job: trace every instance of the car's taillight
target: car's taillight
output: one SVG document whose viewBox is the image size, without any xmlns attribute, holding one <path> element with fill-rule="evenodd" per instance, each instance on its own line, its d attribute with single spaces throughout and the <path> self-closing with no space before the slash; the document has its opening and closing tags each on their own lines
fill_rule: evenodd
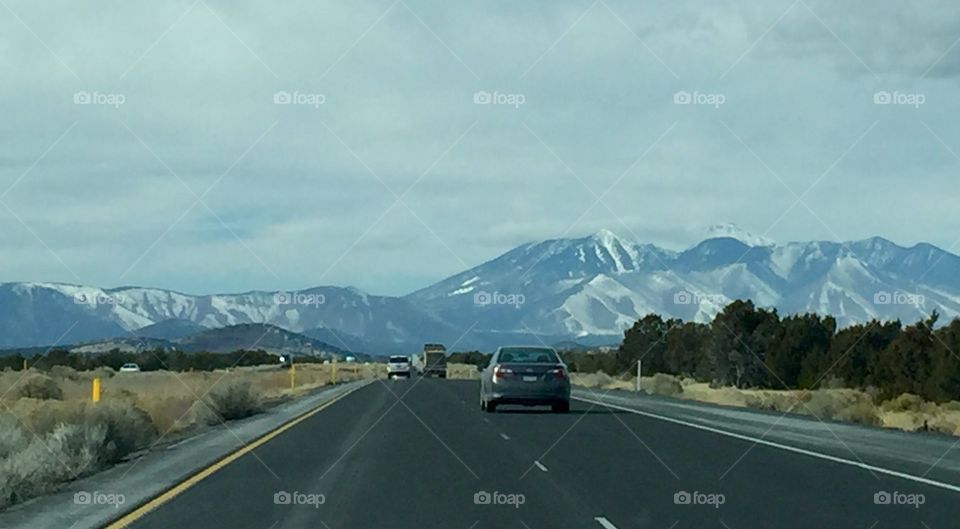
<svg viewBox="0 0 960 529">
<path fill-rule="evenodd" d="M 566 371 L 562 368 L 557 368 L 549 371 L 548 374 L 552 377 L 558 379 L 565 379 L 567 376 Z"/>
<path fill-rule="evenodd" d="M 493 378 L 496 380 L 501 379 L 505 379 L 513 376 L 514 374 L 513 370 L 500 365 L 494 367 L 493 374 Z"/>
</svg>

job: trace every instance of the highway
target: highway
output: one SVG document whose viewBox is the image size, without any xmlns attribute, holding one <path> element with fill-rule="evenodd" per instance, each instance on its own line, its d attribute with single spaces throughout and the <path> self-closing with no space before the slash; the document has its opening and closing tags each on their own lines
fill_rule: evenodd
<svg viewBox="0 0 960 529">
<path fill-rule="evenodd" d="M 822 457 L 636 413 L 622 403 L 615 408 L 576 399 L 569 414 L 553 414 L 539 409 L 507 408 L 493 415 L 479 410 L 477 381 L 417 379 L 372 382 L 207 476 L 164 503 L 136 512 L 126 521 L 132 529 L 295 528 L 346 529 L 350 528 L 539 529 L 569 528 L 754 529 L 760 528 L 873 529 L 895 528 L 944 529 L 960 526 L 960 492 L 955 474 L 942 471 L 929 483 Z M 906 443 L 889 450 L 909 450 Z"/>
</svg>

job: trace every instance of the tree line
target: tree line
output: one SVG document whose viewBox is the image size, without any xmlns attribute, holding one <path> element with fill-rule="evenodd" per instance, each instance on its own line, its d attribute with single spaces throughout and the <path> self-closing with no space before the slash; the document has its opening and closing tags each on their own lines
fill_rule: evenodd
<svg viewBox="0 0 960 529">
<path fill-rule="evenodd" d="M 101 367 L 107 367 L 117 370 L 125 363 L 136 363 L 144 371 L 166 370 L 173 371 L 208 371 L 233 367 L 251 366 L 267 364 L 278 364 L 278 357 L 262 350 L 239 350 L 229 353 L 189 352 L 159 349 L 136 352 L 129 352 L 115 349 L 102 353 L 75 353 L 60 349 L 54 349 L 43 355 L 25 357 L 19 353 L 0 358 L 0 369 L 22 370 L 25 362 L 28 367 L 44 370 L 57 366 L 67 366 L 77 370 L 89 370 Z M 295 360 L 299 363 L 321 360 L 299 355 Z"/>
<path fill-rule="evenodd" d="M 886 322 L 876 320 L 839 329 L 834 317 L 809 314 L 780 317 L 775 309 L 758 308 L 750 301 L 737 300 L 728 305 L 709 323 L 686 322 L 651 314 L 639 320 L 625 333 L 622 345 L 614 354 L 591 354 L 579 353 L 567 355 L 567 362 L 578 371 L 602 371 L 612 375 L 636 372 L 638 360 L 642 360 L 643 374 L 664 373 L 692 378 L 719 386 L 726 385 L 742 388 L 813 389 L 825 385 L 873 390 L 883 399 L 909 392 L 936 402 L 960 399 L 960 318 L 935 329 L 938 315 L 935 311 L 925 320 L 904 327 L 899 320 Z"/>
</svg>

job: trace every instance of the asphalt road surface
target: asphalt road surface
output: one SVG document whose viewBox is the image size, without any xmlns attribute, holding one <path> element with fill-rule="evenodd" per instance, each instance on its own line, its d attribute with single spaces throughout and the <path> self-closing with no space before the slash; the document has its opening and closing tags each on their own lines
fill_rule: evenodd
<svg viewBox="0 0 960 529">
<path fill-rule="evenodd" d="M 856 529 L 952 529 L 960 526 L 960 493 L 934 484 L 926 484 L 850 465 L 595 404 L 574 401 L 570 414 L 553 414 L 543 410 L 505 407 L 494 415 L 479 410 L 478 382 L 412 379 L 373 383 L 351 394 L 223 468 L 132 523 L 133 529 L 294 528 L 346 529 L 350 528 L 539 529 L 572 528 L 750 529 L 767 528 Z"/>
</svg>

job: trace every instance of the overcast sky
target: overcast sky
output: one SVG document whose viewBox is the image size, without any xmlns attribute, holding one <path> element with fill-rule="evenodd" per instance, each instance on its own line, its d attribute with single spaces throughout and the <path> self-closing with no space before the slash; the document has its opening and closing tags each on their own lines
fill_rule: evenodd
<svg viewBox="0 0 960 529">
<path fill-rule="evenodd" d="M 907 247 L 922 240 L 956 251 L 960 213 L 960 91 L 960 7 L 954 2 L 791 1 L 679 2 L 666 6 L 620 0 L 553 2 L 375 0 L 335 3 L 222 1 L 132 2 L 1 0 L 0 10 L 0 281 L 65 281 L 103 286 L 146 285 L 199 293 L 349 284 L 377 294 L 404 294 L 532 240 L 585 235 L 607 227 L 622 236 L 679 250 L 700 240 L 707 225 L 731 222 L 775 240 L 849 240 L 881 235 Z"/>
</svg>

